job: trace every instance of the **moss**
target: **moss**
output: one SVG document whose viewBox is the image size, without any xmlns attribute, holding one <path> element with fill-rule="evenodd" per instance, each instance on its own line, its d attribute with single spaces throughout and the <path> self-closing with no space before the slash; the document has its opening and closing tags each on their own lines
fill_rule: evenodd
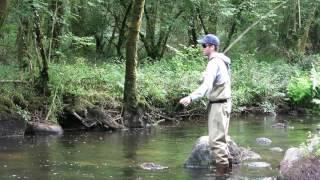
<svg viewBox="0 0 320 180">
<path fill-rule="evenodd" d="M 12 99 L 13 103 L 19 106 L 24 109 L 25 108 L 28 106 L 28 103 L 25 99 L 23 95 L 18 93 L 14 93 L 12 97 Z"/>
<path fill-rule="evenodd" d="M 83 98 L 72 94 L 64 94 L 63 97 L 64 103 L 68 104 L 67 110 L 69 111 L 73 111 L 77 112 L 85 110 L 85 109 L 94 107 L 94 105 L 90 102 Z"/>
<path fill-rule="evenodd" d="M 15 104 L 6 96 L 2 96 L 1 98 L 0 96 L 0 113 L 10 113 L 8 114 L 12 113 L 14 108 L 15 108 Z"/>
<path fill-rule="evenodd" d="M 75 103 L 74 105 L 73 103 L 73 107 L 72 107 L 74 111 L 81 111 L 85 109 L 94 107 L 94 105 L 88 101 L 84 99 L 80 98 L 76 100 Z"/>
<path fill-rule="evenodd" d="M 0 97 L 0 103 L 5 106 L 9 108 L 14 108 L 15 107 L 14 103 L 10 100 L 11 99 L 6 96 L 2 96 L 4 97 Z"/>
<path fill-rule="evenodd" d="M 42 109 L 42 107 L 46 105 L 48 100 L 46 97 L 38 96 L 37 97 L 33 97 L 29 99 L 28 109 L 29 111 L 33 111 L 38 109 Z"/>
</svg>

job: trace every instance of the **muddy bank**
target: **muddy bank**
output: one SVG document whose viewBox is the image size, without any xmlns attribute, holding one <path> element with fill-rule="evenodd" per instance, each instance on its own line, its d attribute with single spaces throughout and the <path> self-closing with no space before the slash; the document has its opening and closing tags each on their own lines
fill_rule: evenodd
<svg viewBox="0 0 320 180">
<path fill-rule="evenodd" d="M 0 137 L 5 136 L 22 136 L 24 135 L 27 124 L 27 122 L 19 115 L 15 113 L 14 114 L 4 113 L 0 113 Z"/>
</svg>

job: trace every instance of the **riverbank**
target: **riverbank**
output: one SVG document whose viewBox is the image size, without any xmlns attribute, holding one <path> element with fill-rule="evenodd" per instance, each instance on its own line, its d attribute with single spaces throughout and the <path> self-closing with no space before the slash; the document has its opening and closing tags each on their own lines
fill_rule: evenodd
<svg viewBox="0 0 320 180">
<path fill-rule="evenodd" d="M 18 114 L 27 121 L 38 122 L 47 122 L 65 124 L 71 119 L 75 119 L 86 128 L 96 127 L 89 124 L 94 116 L 91 112 L 97 112 L 101 114 L 101 118 L 108 119 L 107 123 L 100 121 L 99 126 L 106 127 L 113 129 L 122 125 L 121 119 L 124 76 L 124 63 L 113 62 L 94 64 L 88 63 L 87 59 L 77 57 L 66 63 L 51 63 L 49 67 L 49 86 L 52 94 L 48 97 L 41 96 L 36 92 L 31 72 L 21 72 L 17 67 L 9 66 L 1 66 L 1 79 L 14 81 L 3 81 L 0 89 L 2 96 L 0 100 L 1 113 Z M 314 113 L 317 108 L 315 99 L 319 96 L 319 84 L 314 84 L 312 80 L 320 76 L 311 65 L 320 61 L 318 56 L 308 57 L 311 61 L 302 67 L 299 63 L 293 64 L 287 63 L 283 60 L 261 60 L 252 55 L 244 55 L 233 58 L 232 69 L 233 113 L 269 113 L 273 114 L 282 113 L 296 114 L 305 113 Z M 199 101 L 186 109 L 177 104 L 180 98 L 188 94 L 197 87 L 199 78 L 206 64 L 206 60 L 202 58 L 198 49 L 186 49 L 183 53 L 152 63 L 145 60 L 139 64 L 138 73 L 138 85 L 139 101 L 145 112 L 145 119 L 151 121 L 144 124 L 147 126 L 165 121 L 175 121 L 193 116 L 202 116 L 206 110 L 205 101 Z"/>
</svg>

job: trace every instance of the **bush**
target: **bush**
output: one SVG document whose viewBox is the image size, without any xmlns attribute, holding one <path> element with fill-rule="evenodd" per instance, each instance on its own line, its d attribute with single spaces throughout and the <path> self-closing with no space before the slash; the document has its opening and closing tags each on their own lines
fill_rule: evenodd
<svg viewBox="0 0 320 180">
<path fill-rule="evenodd" d="M 293 100 L 294 103 L 299 104 L 304 104 L 309 103 L 312 99 L 312 83 L 308 75 L 303 74 L 305 75 L 298 75 L 298 77 L 295 77 L 291 79 L 289 84 L 288 85 L 288 89 L 287 87 L 289 97 Z"/>
<path fill-rule="evenodd" d="M 264 61 L 260 62 L 251 55 L 243 55 L 238 59 L 234 60 L 232 66 L 232 80 L 233 102 L 234 110 L 241 106 L 260 106 L 266 112 L 271 112 L 275 111 L 278 105 L 285 103 L 286 93 L 286 88 L 290 79 L 291 75 L 300 70 L 295 66 L 289 65 L 282 60 L 270 61 L 268 63 Z"/>
</svg>

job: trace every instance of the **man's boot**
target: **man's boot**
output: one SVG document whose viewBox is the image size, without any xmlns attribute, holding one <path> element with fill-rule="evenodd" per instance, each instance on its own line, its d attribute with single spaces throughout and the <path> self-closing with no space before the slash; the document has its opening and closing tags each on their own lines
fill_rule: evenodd
<svg viewBox="0 0 320 180">
<path fill-rule="evenodd" d="M 229 173 L 230 172 L 229 165 L 230 164 L 216 164 L 216 176 L 219 177 L 223 177 Z"/>
<path fill-rule="evenodd" d="M 232 157 L 228 158 L 229 166 L 230 171 L 232 171 L 233 161 L 232 163 L 232 158 L 230 158 Z"/>
</svg>

